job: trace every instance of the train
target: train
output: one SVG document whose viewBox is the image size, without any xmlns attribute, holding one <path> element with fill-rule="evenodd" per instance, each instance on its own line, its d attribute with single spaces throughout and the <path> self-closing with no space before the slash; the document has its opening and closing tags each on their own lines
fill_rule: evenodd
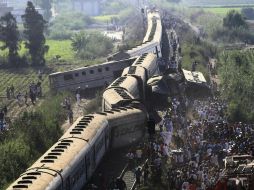
<svg viewBox="0 0 254 190">
<path fill-rule="evenodd" d="M 53 73 L 49 75 L 49 78 L 50 88 L 55 91 L 60 91 L 67 90 L 74 91 L 79 87 L 84 90 L 85 89 L 95 89 L 103 87 L 109 84 L 115 79 L 121 75 L 123 69 L 131 65 L 136 59 L 137 58 L 129 58 L 131 59 L 126 59 L 119 61 L 114 61 L 106 62 L 102 64 L 99 64 L 91 66 L 84 67 L 68 71 L 60 72 Z"/>
<path fill-rule="evenodd" d="M 124 59 L 121 63 L 117 62 L 112 63 L 111 72 L 116 65 L 124 69 L 114 69 L 119 77 L 104 90 L 102 101 L 103 111 L 78 118 L 61 138 L 43 155 L 14 182 L 9 186 L 8 190 L 76 190 L 81 189 L 90 179 L 105 153 L 114 148 L 120 148 L 138 141 L 144 137 L 145 132 L 149 115 L 145 105 L 147 90 L 147 80 L 154 75 L 159 73 L 159 69 L 157 64 L 158 52 L 143 52 L 138 58 Z M 92 76 L 91 69 L 98 69 L 97 77 L 103 77 L 97 80 L 103 85 L 103 79 L 108 64 L 93 66 L 61 73 L 56 73 L 50 76 L 50 85 L 56 89 L 75 88 L 82 85 L 96 87 L 96 77 L 93 78 L 94 82 L 88 83 L 88 80 L 76 79 L 85 72 L 84 77 L 89 72 Z M 159 40 L 160 32 L 156 38 L 156 32 L 160 25 L 157 17 L 151 16 L 157 23 L 156 29 L 150 29 L 154 33 L 153 38 Z M 159 15 L 157 11 L 152 11 L 151 14 Z"/>
<path fill-rule="evenodd" d="M 146 99 L 147 90 L 147 83 L 148 79 L 154 75 L 158 75 L 160 73 L 159 68 L 157 62 L 157 56 L 152 53 L 146 53 L 141 56 L 129 67 L 124 70 L 121 77 L 117 78 L 111 85 L 107 87 L 103 94 L 102 107 L 103 111 L 105 110 L 109 110 L 113 108 L 126 105 L 134 101 L 139 101 L 144 103 Z"/>
<path fill-rule="evenodd" d="M 7 190 L 72 190 L 81 189 L 87 183 L 106 152 L 113 148 L 120 148 L 135 142 L 143 137 L 145 128 L 147 121 L 147 113 L 142 104 L 134 103 L 127 106 L 103 112 L 88 115 L 78 118 L 76 121 L 60 139 L 42 156 L 16 180 Z"/>
<path fill-rule="evenodd" d="M 156 10 L 147 10 L 147 31 L 142 43 L 139 45 L 129 50 L 122 52 L 118 52 L 108 57 L 108 61 L 117 60 L 127 59 L 129 58 L 143 55 L 145 53 L 154 53 L 156 54 L 158 58 L 162 57 L 161 47 L 162 35 L 162 21 L 159 12 Z"/>
<path fill-rule="evenodd" d="M 161 19 L 159 12 L 155 10 L 147 10 L 147 16 L 148 28 L 142 44 L 138 46 L 124 52 L 119 52 L 113 55 L 108 58 L 108 62 L 101 64 L 90 66 L 83 67 L 68 71 L 60 72 L 53 73 L 49 75 L 50 88 L 55 91 L 71 90 L 72 91 L 79 87 L 83 90 L 88 89 L 94 89 L 104 87 L 111 83 L 113 81 L 120 76 L 124 68 L 131 66 L 136 59 L 144 54 L 149 53 L 154 53 L 158 58 L 162 56 L 161 51 L 162 30 L 162 26 Z"/>
</svg>

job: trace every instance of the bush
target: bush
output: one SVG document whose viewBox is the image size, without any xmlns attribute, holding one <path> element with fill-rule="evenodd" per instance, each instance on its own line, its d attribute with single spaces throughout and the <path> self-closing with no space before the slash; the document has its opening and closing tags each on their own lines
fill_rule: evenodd
<svg viewBox="0 0 254 190">
<path fill-rule="evenodd" d="M 86 105 L 84 110 L 84 114 L 90 114 L 92 113 L 101 111 L 102 100 L 102 96 L 103 92 L 101 91 L 97 91 L 94 99 L 93 99 Z"/>
<path fill-rule="evenodd" d="M 252 63 L 254 60 L 254 56 L 251 51 L 247 51 L 241 52 L 233 51 L 231 52 L 225 52 L 220 55 L 219 60 L 220 64 L 219 71 L 220 79 L 221 83 L 222 95 L 229 103 L 228 112 L 230 120 L 232 121 L 253 122 L 254 120 L 254 116 L 253 112 L 254 108 L 254 104 L 252 100 L 254 99 L 254 93 L 253 95 L 254 85 L 253 81 L 254 77 L 253 71 L 254 67 Z"/>
<path fill-rule="evenodd" d="M 250 8 L 242 8 L 241 12 L 243 16 L 247 19 L 252 20 L 254 19 L 254 9 L 249 7 Z"/>
<path fill-rule="evenodd" d="M 1 136 L 0 153 L 1 151 L 0 162 L 0 189 L 7 185 L 14 180 L 32 164 L 35 160 L 58 140 L 62 134 L 61 128 L 61 124 L 65 118 L 65 112 L 62 110 L 61 103 L 68 94 L 63 93 L 54 97 L 50 97 L 48 101 L 44 101 L 38 110 L 34 112 L 26 112 L 18 119 L 14 122 L 12 126 L 12 130 L 8 131 L 4 137 Z"/>
<path fill-rule="evenodd" d="M 218 42 L 223 42 L 230 43 L 241 42 L 254 43 L 254 35 L 252 32 L 245 28 L 235 28 L 231 29 L 223 28 L 218 28 L 213 34 L 212 36 L 213 40 L 214 40 Z"/>
<path fill-rule="evenodd" d="M 97 32 L 91 33 L 82 31 L 82 32 L 75 34 L 72 39 L 72 45 L 73 49 L 81 59 L 92 59 L 105 56 L 112 52 L 113 47 L 113 43 L 112 40 L 102 35 L 101 33 Z"/>
<path fill-rule="evenodd" d="M 94 23 L 94 21 L 91 17 L 84 15 L 80 13 L 69 13 L 61 15 L 60 15 L 56 17 L 54 21 L 49 25 L 49 37 L 53 39 L 70 39 L 73 31 L 79 30 L 83 30 L 84 29 L 88 26 Z"/>
</svg>

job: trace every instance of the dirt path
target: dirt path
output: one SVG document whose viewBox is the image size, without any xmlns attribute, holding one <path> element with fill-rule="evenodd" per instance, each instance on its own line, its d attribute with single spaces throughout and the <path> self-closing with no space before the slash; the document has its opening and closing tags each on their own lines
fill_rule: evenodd
<svg viewBox="0 0 254 190">
<path fill-rule="evenodd" d="M 78 103 L 76 102 L 72 105 L 73 115 L 73 121 L 77 120 L 80 117 L 84 115 L 84 111 L 86 106 L 91 100 L 92 99 L 81 99 L 80 105 L 76 104 Z M 68 118 L 66 121 L 65 119 L 65 121 L 61 127 L 65 133 L 68 130 L 71 125 L 69 122 Z"/>
</svg>

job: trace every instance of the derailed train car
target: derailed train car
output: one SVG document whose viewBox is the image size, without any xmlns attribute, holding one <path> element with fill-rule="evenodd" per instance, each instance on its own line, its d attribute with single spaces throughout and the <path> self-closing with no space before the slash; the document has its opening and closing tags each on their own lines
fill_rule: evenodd
<svg viewBox="0 0 254 190">
<path fill-rule="evenodd" d="M 105 90 L 103 94 L 102 107 L 103 110 L 109 110 L 116 107 L 128 105 L 130 102 L 137 101 L 145 102 L 145 95 L 147 91 L 147 80 L 154 75 L 158 74 L 159 70 L 157 62 L 157 57 L 153 53 L 149 53 L 141 56 L 133 63 L 131 67 L 127 68 L 122 74 L 122 76 L 117 79 Z"/>
<path fill-rule="evenodd" d="M 55 144 L 16 180 L 8 189 L 9 190 L 72 190 L 81 189 L 87 182 L 92 175 L 99 163 L 105 153 L 112 148 L 119 148 L 137 141 L 143 137 L 144 133 L 144 127 L 147 122 L 147 113 L 141 104 L 131 104 L 126 107 L 121 107 L 108 111 L 89 115 L 79 118 L 59 140 L 56 144 Z"/>
<path fill-rule="evenodd" d="M 134 62 L 136 58 L 130 58 L 132 59 L 128 59 L 119 61 L 113 61 L 97 65 L 96 65 L 85 67 L 63 72 L 59 72 L 53 73 L 49 75 L 50 88 L 57 91 L 68 90 L 74 91 L 77 87 L 81 87 L 79 88 L 84 89 L 98 88 L 103 87 L 109 84 L 115 79 L 120 76 L 124 68 L 128 67 L 129 66 Z"/>
<path fill-rule="evenodd" d="M 147 112 L 142 103 L 144 88 L 141 83 L 146 85 L 147 79 L 157 72 L 156 68 L 157 64 L 156 60 L 159 53 L 155 55 L 152 53 L 143 56 L 130 68 L 105 91 L 103 95 L 103 101 L 108 102 L 107 106 L 104 112 L 89 115 L 79 118 L 59 140 L 8 188 L 8 190 L 14 189 L 19 190 L 27 189 L 30 190 L 72 190 L 81 189 L 87 182 L 92 175 L 98 165 L 104 154 L 112 148 L 119 148 L 138 141 L 144 136 L 145 127 L 147 124 Z M 103 70 L 107 71 L 107 67 L 99 71 L 104 66 L 102 63 L 101 68 L 98 64 L 98 74 L 93 79 L 89 78 L 91 85 L 74 79 L 74 77 L 79 77 L 80 74 L 86 76 L 88 71 L 91 75 L 96 73 L 90 71 L 90 67 L 78 70 L 71 71 L 70 73 L 58 73 L 50 77 L 51 86 L 58 90 L 67 89 L 74 89 L 78 86 L 84 87 L 97 86 L 96 81 L 102 81 L 101 86 L 105 80 Z M 120 68 L 116 74 L 121 75 Z M 123 66 L 124 68 L 130 66 L 132 63 L 127 66 Z M 65 74 L 71 74 L 64 77 Z M 64 82 L 65 78 L 68 81 Z M 103 77 L 98 79 L 97 77 Z"/>
</svg>

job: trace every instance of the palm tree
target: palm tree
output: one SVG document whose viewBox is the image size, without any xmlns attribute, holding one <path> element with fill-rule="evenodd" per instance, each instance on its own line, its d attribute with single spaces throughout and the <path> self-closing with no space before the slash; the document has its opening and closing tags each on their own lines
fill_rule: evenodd
<svg viewBox="0 0 254 190">
<path fill-rule="evenodd" d="M 72 40 L 71 46 L 72 44 L 72 48 L 75 52 L 79 53 L 83 50 L 86 49 L 86 46 L 89 40 L 88 41 L 89 36 L 90 35 L 86 33 L 82 31 L 82 32 L 77 33 L 72 37 L 71 42 Z"/>
</svg>

